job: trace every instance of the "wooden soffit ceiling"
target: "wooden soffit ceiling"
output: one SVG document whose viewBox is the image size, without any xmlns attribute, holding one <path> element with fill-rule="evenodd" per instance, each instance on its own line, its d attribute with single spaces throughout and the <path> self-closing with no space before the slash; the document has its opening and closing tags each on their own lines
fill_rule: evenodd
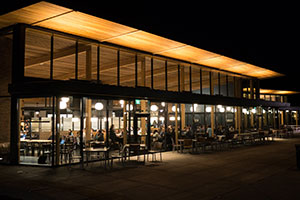
<svg viewBox="0 0 300 200">
<path fill-rule="evenodd" d="M 0 16 L 0 28 L 6 27 L 18 23 L 24 23 L 56 30 L 63 32 L 97 40 L 101 42 L 108 42 L 119 45 L 152 53 L 152 54 L 166 56 L 171 58 L 183 60 L 190 63 L 199 64 L 214 68 L 236 73 L 261 79 L 282 76 L 282 74 L 273 71 L 240 61 L 218 54 L 201 49 L 196 47 L 172 40 L 137 29 L 120 24 L 107 20 L 70 9 L 46 2 L 42 1 L 41 2 L 22 8 Z"/>
</svg>

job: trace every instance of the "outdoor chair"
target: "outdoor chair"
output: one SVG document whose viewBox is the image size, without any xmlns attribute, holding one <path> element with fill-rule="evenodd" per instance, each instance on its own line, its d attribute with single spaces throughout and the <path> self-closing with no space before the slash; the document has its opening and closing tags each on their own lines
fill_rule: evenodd
<svg viewBox="0 0 300 200">
<path fill-rule="evenodd" d="M 193 149 L 193 143 L 192 139 L 184 139 L 183 144 L 183 149 L 189 149 L 189 150 Z"/>
<path fill-rule="evenodd" d="M 205 141 L 207 140 L 203 137 L 199 137 L 197 138 L 196 147 L 196 151 L 198 151 L 198 147 L 200 147 L 201 148 L 202 146 L 202 151 L 205 152 L 205 147 L 209 144 Z"/>
<path fill-rule="evenodd" d="M 175 144 L 175 142 L 173 138 L 171 136 L 172 146 L 172 151 L 178 150 L 177 151 L 178 153 L 181 147 L 181 145 L 179 144 Z"/>
<path fill-rule="evenodd" d="M 157 144 L 153 146 L 153 149 L 147 151 L 147 161 L 149 161 L 149 155 L 153 156 L 152 157 L 152 162 L 157 161 L 156 158 L 156 154 L 159 154 L 160 156 L 160 162 L 162 162 L 162 150 L 163 152 L 162 147 L 162 143 L 155 143 Z"/>
</svg>

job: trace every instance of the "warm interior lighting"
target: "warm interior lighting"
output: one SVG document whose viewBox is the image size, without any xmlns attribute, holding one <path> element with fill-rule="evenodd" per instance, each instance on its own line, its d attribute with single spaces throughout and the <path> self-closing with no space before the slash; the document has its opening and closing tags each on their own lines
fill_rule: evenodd
<svg viewBox="0 0 300 200">
<path fill-rule="evenodd" d="M 261 89 L 259 90 L 260 94 L 267 94 L 282 95 L 297 94 L 299 94 L 300 92 L 294 91 L 281 90 L 265 89 Z M 248 91 L 246 90 L 250 91 L 250 88 L 243 88 L 243 91 L 246 92 Z"/>
<path fill-rule="evenodd" d="M 97 102 L 95 105 L 95 109 L 98 110 L 102 110 L 104 107 L 102 103 L 101 102 Z"/>
<path fill-rule="evenodd" d="M 60 106 L 59 104 L 60 108 L 61 109 L 66 109 L 67 107 L 67 103 L 64 101 L 60 101 Z"/>
<path fill-rule="evenodd" d="M 66 102 L 69 102 L 70 98 L 69 100 L 69 97 L 63 97 L 62 96 L 61 101 L 68 103 Z"/>
<path fill-rule="evenodd" d="M 207 111 L 208 113 L 212 111 L 212 108 L 210 107 L 206 107 L 205 111 L 206 109 L 206 113 Z"/>
<path fill-rule="evenodd" d="M 158 106 L 156 105 L 151 105 L 150 110 L 154 112 L 156 112 L 158 110 Z"/>
</svg>

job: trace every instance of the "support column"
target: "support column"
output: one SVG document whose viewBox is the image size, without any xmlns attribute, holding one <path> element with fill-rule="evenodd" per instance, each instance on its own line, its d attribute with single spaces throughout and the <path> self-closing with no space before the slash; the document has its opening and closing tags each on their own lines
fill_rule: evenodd
<svg viewBox="0 0 300 200">
<path fill-rule="evenodd" d="M 242 133 L 241 132 L 241 118 L 242 108 L 241 107 L 237 107 L 237 113 L 238 121 L 237 119 L 238 127 L 237 125 L 238 134 Z"/>
<path fill-rule="evenodd" d="M 126 105 L 129 103 L 126 101 L 124 101 L 123 108 L 123 145 L 126 145 L 127 143 L 127 118 Z"/>
<path fill-rule="evenodd" d="M 214 115 L 215 106 L 211 106 L 211 125 L 212 133 L 212 137 L 214 137 L 214 133 L 215 123 L 215 113 Z"/>
<path fill-rule="evenodd" d="M 175 144 L 178 145 L 178 105 L 176 102 L 175 107 Z"/>
<path fill-rule="evenodd" d="M 92 100 L 88 98 L 86 98 L 86 105 L 85 109 L 86 113 L 86 134 L 85 138 L 86 146 L 88 146 L 88 144 L 91 139 L 91 112 Z M 92 69 L 91 71 L 92 64 L 92 60 L 91 47 L 89 47 L 86 51 L 86 80 L 91 80 L 92 78 Z"/>
<path fill-rule="evenodd" d="M 185 117 L 185 104 L 181 104 L 180 108 L 181 106 L 181 113 L 180 111 L 181 118 L 180 116 L 181 122 L 181 129 L 182 131 L 185 126 L 186 126 Z"/>
<path fill-rule="evenodd" d="M 142 144 L 146 144 L 146 136 L 145 138 L 146 132 L 146 121 L 145 117 L 142 117 L 141 120 L 141 133 L 142 137 L 141 138 L 141 142 Z M 141 100 L 141 111 L 144 112 L 146 111 L 147 104 L 146 100 Z"/>
<path fill-rule="evenodd" d="M 56 152 L 56 163 L 54 164 L 59 165 L 60 161 L 60 103 L 61 99 L 60 97 L 56 97 L 56 111 L 55 109 L 56 117 L 56 130 L 55 128 L 56 132 L 55 136 Z"/>
<path fill-rule="evenodd" d="M 86 99 L 86 104 L 84 105 L 86 105 L 85 109 L 86 113 L 86 132 L 85 139 L 86 147 L 87 147 L 89 142 L 91 139 L 91 103 L 92 105 L 91 101 L 92 103 L 91 99 L 86 98 L 88 99 Z"/>
<path fill-rule="evenodd" d="M 298 111 L 296 111 L 295 116 L 295 120 L 297 127 L 298 125 Z"/>
</svg>

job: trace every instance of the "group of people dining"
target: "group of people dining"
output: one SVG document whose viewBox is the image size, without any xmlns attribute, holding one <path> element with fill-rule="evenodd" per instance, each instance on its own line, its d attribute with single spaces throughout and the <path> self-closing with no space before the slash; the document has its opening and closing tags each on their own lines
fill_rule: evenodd
<svg viewBox="0 0 300 200">
<path fill-rule="evenodd" d="M 196 139 L 199 137 L 212 138 L 218 135 L 224 135 L 228 139 L 232 138 L 235 132 L 234 126 L 229 126 L 225 127 L 221 125 L 217 126 L 214 131 L 214 135 L 211 133 L 213 132 L 211 126 L 206 126 L 199 124 L 192 124 L 194 125 L 184 127 L 182 130 L 178 129 L 178 139 Z M 162 126 L 151 126 L 151 135 L 150 135 L 152 147 L 158 147 L 167 150 L 171 150 L 175 140 L 175 126 L 169 125 L 166 129 L 163 124 Z M 91 130 L 90 136 L 87 141 L 87 137 L 86 129 L 83 129 L 83 141 L 84 145 L 91 141 L 98 141 L 103 143 L 103 144 L 107 141 L 110 146 L 112 146 L 115 144 L 123 144 L 123 129 L 115 129 L 114 123 L 109 127 L 108 136 L 108 140 L 106 139 L 107 133 L 105 129 L 99 130 Z M 62 145 L 65 142 L 69 142 L 74 143 L 74 146 L 80 146 L 80 131 L 74 133 L 70 128 L 68 134 L 61 136 L 60 140 Z M 138 129 L 138 142 L 141 142 L 142 133 L 141 129 Z M 129 131 L 127 131 L 127 139 L 134 134 L 132 129 Z"/>
</svg>

